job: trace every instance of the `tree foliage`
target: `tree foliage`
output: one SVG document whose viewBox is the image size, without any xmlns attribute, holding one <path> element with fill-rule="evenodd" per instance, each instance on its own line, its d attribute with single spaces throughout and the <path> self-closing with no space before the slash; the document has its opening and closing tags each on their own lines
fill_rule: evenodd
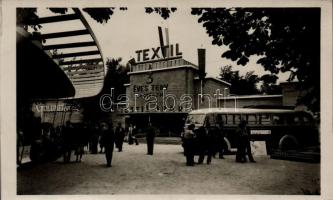
<svg viewBox="0 0 333 200">
<path fill-rule="evenodd" d="M 99 23 L 103 24 L 108 22 L 109 18 L 110 20 L 112 15 L 113 15 L 114 11 L 115 8 L 113 7 L 111 8 L 83 8 L 83 11 L 87 12 L 91 18 L 92 18 Z"/>
<path fill-rule="evenodd" d="M 265 74 L 259 79 L 262 81 L 261 90 L 262 93 L 271 95 L 272 94 L 281 94 L 282 91 L 280 86 L 276 84 L 279 77 L 273 74 Z"/>
<path fill-rule="evenodd" d="M 116 8 L 115 7 L 112 7 L 108 8 L 83 8 L 82 10 L 85 12 L 92 18 L 96 21 L 101 24 L 105 24 L 106 23 L 110 20 L 112 15 L 113 15 Z M 27 26 L 30 22 L 35 20 L 39 18 L 37 14 L 37 8 L 17 8 L 17 24 L 23 26 Z M 146 7 L 144 8 L 146 13 L 150 14 L 154 12 L 161 16 L 164 20 L 169 18 L 171 13 L 175 12 L 178 9 L 174 7 L 169 8 L 165 7 Z M 68 13 L 69 8 L 47 8 L 52 12 L 58 14 L 64 14 Z M 43 27 L 39 24 L 35 25 L 30 25 L 36 31 Z M 120 12 L 121 11 L 125 11 L 129 9 L 126 7 L 119 7 Z"/>
<path fill-rule="evenodd" d="M 288 80 L 297 80 L 300 82 L 301 90 L 307 91 L 304 95 L 299 97 L 298 103 L 304 103 L 311 111 L 319 111 L 320 97 L 320 8 L 227 8 L 192 8 L 192 14 L 199 16 L 198 22 L 202 24 L 209 36 L 212 37 L 212 44 L 220 46 L 224 45 L 228 46 L 228 50 L 222 54 L 222 57 L 233 60 L 239 65 L 247 65 L 251 56 L 257 56 L 257 63 L 262 65 L 264 69 L 268 71 L 272 74 L 277 74 L 280 72 L 292 72 Z"/>
<path fill-rule="evenodd" d="M 105 77 L 104 84 L 101 93 L 106 93 L 110 94 L 110 89 L 114 87 L 114 93 L 116 97 L 122 94 L 126 94 L 126 89 L 124 85 L 125 84 L 129 82 L 129 77 L 126 72 L 129 72 L 129 67 L 127 66 L 122 65 L 119 63 L 123 60 L 120 58 L 116 59 L 112 58 L 108 58 L 106 62 L 107 69 L 107 73 Z"/>
<path fill-rule="evenodd" d="M 178 9 L 174 7 L 169 8 L 165 7 L 145 7 L 145 12 L 149 14 L 150 14 L 154 12 L 158 14 L 164 19 L 165 19 L 165 20 L 169 18 L 171 13 L 175 12 Z"/>
<path fill-rule="evenodd" d="M 16 21 L 17 25 L 19 25 L 23 27 L 24 29 L 28 29 L 28 26 L 29 26 L 35 30 L 36 31 L 42 27 L 41 25 L 28 25 L 29 24 L 26 22 L 36 20 L 39 18 L 37 14 L 37 8 L 17 8 L 17 17 Z"/>
<path fill-rule="evenodd" d="M 231 94 L 244 95 L 258 94 L 259 90 L 257 89 L 257 85 L 260 79 L 259 79 L 257 75 L 254 74 L 254 71 L 247 72 L 244 76 L 239 75 L 239 71 L 234 71 L 232 70 L 232 66 L 228 65 L 228 66 L 221 67 L 220 75 L 221 79 L 230 83 L 231 83 L 230 92 Z"/>
<path fill-rule="evenodd" d="M 109 112 L 106 112 L 101 109 L 101 104 L 100 100 L 103 95 L 111 95 L 111 88 L 114 88 L 112 97 L 112 101 L 108 98 L 104 99 L 103 104 L 106 108 L 110 108 L 112 103 L 114 110 L 115 108 L 114 103 L 120 102 L 117 100 L 117 96 L 126 93 L 126 89 L 124 84 L 129 82 L 129 76 L 126 74 L 129 70 L 128 66 L 124 66 L 120 64 L 122 58 L 113 59 L 115 58 L 108 58 L 106 64 L 107 68 L 107 72 L 105 77 L 103 86 L 100 92 L 95 96 L 85 98 L 81 103 L 84 108 L 83 113 L 85 120 L 90 121 L 97 121 L 96 115 L 100 118 L 106 118 L 110 117 Z"/>
</svg>

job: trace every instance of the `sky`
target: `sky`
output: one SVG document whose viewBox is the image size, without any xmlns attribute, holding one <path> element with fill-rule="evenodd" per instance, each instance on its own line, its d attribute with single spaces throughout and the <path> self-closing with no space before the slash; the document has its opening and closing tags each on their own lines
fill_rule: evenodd
<svg viewBox="0 0 333 200">
<path fill-rule="evenodd" d="M 116 8 L 110 20 L 106 24 L 101 24 L 92 19 L 87 13 L 82 12 L 90 25 L 99 43 L 104 59 L 111 58 L 122 58 L 122 64 L 126 64 L 129 59 L 137 57 L 135 51 L 150 48 L 155 48 L 159 46 L 158 26 L 168 28 L 170 44 L 174 44 L 178 43 L 184 59 L 194 64 L 198 64 L 197 51 L 198 48 L 206 48 L 206 71 L 208 76 L 213 77 L 219 77 L 220 66 L 231 65 L 233 70 L 239 70 L 242 76 L 249 71 L 255 71 L 255 74 L 261 75 L 269 73 L 263 70 L 262 66 L 256 64 L 257 57 L 254 56 L 250 58 L 250 62 L 245 66 L 236 65 L 237 63 L 221 57 L 222 53 L 229 48 L 225 46 L 217 46 L 211 44 L 212 38 L 209 37 L 202 25 L 198 23 L 198 16 L 191 15 L 191 8 L 178 8 L 176 12 L 172 13 L 168 19 L 164 20 L 161 16 L 156 13 L 149 14 L 145 13 L 144 7 L 128 7 L 128 10 L 122 11 Z M 74 21 L 68 21 L 66 26 L 59 27 L 58 23 L 45 24 L 42 29 L 42 33 L 53 32 L 71 30 L 83 28 L 81 24 Z M 46 9 L 39 9 L 37 13 L 41 16 L 55 15 Z M 289 74 L 279 74 L 279 81 L 286 81 Z M 51 44 L 60 43 L 55 38 L 46 42 Z M 67 40 L 73 42 L 70 37 L 66 39 L 62 38 L 62 43 Z M 91 50 L 90 47 L 85 47 L 85 50 Z M 65 50 L 73 52 L 70 48 Z M 79 36 L 83 38 L 91 36 Z"/>
</svg>

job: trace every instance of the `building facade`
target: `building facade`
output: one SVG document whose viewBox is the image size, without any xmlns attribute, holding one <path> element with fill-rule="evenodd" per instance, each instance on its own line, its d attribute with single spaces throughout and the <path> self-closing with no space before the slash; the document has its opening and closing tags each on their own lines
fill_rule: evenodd
<svg viewBox="0 0 333 200">
<path fill-rule="evenodd" d="M 150 121 L 154 126 L 159 127 L 161 134 L 175 135 L 179 135 L 183 127 L 186 114 L 192 110 L 201 108 L 216 107 L 219 96 L 228 95 L 230 84 L 221 80 L 211 77 L 199 78 L 199 67 L 187 61 L 180 57 L 169 58 L 137 63 L 131 67 L 131 71 L 128 73 L 130 82 L 126 85 L 126 96 L 128 101 L 127 108 L 123 110 L 126 120 L 126 124 L 131 123 L 143 129 L 144 129 Z"/>
</svg>

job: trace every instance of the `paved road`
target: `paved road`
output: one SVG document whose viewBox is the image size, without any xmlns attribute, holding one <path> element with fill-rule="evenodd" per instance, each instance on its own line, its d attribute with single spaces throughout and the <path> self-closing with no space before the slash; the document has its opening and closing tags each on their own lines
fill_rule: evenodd
<svg viewBox="0 0 333 200">
<path fill-rule="evenodd" d="M 182 149 L 180 145 L 169 145 L 161 144 L 155 145 L 155 152 L 153 156 L 146 155 L 146 144 L 141 144 L 138 146 L 133 146 L 124 145 L 124 152 L 114 152 L 113 168 L 105 168 L 105 159 L 104 154 L 93 155 L 89 153 L 85 155 L 82 163 L 77 163 L 63 164 L 61 159 L 55 162 L 43 164 L 26 169 L 18 170 L 17 177 L 17 188 L 18 194 L 302 194 L 319 190 L 320 164 L 305 163 L 299 162 L 277 160 L 273 160 L 267 157 L 255 157 L 258 163 L 247 163 L 243 164 L 234 162 L 234 155 L 226 156 L 226 160 L 213 159 L 212 165 L 199 165 L 192 167 L 185 166 L 185 159 L 182 153 Z"/>
</svg>

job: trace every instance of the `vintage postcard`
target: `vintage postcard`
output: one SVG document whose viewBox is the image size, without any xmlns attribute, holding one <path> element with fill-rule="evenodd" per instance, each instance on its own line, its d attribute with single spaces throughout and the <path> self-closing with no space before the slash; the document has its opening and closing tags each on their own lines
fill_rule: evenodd
<svg viewBox="0 0 333 200">
<path fill-rule="evenodd" d="M 4 1 L 1 5 L 1 193 L 2 199 L 41 198 L 74 198 L 131 199 L 135 198 L 190 199 L 304 198 L 332 199 L 332 154 L 332 1 L 181 1 L 132 2 L 110 1 L 91 2 L 83 1 Z"/>
</svg>

